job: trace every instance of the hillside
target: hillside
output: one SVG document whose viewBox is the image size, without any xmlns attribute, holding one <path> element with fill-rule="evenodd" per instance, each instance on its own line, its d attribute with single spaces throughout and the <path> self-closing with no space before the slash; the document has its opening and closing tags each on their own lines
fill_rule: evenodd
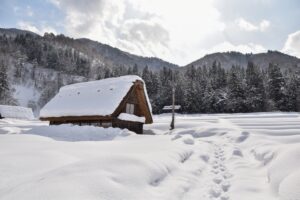
<svg viewBox="0 0 300 200">
<path fill-rule="evenodd" d="M 0 29 L 0 64 L 6 68 L 11 93 L 15 101 L 4 102 L 10 104 L 14 104 L 31 107 L 37 111 L 51 98 L 55 95 L 61 86 L 72 83 L 123 75 L 128 73 L 132 73 L 136 74 L 140 72 L 147 66 L 150 71 L 157 71 L 165 67 L 173 69 L 179 66 L 167 62 L 157 58 L 144 57 L 131 54 L 120 50 L 116 48 L 87 39 L 75 39 L 67 37 L 63 35 L 56 35 L 47 33 L 43 36 L 28 31 L 16 29 Z"/>
<path fill-rule="evenodd" d="M 174 68 L 178 67 L 177 65 L 164 61 L 158 58 L 151 57 L 147 57 L 139 56 L 125 52 L 111 46 L 94 41 L 84 38 L 79 39 L 75 39 L 61 35 L 46 34 L 43 36 L 33 33 L 29 31 L 16 29 L 0 29 L 0 35 L 4 35 L 15 38 L 19 35 L 24 35 L 26 39 L 33 36 L 38 44 L 48 43 L 52 44 L 53 48 L 72 48 L 77 51 L 84 55 L 92 62 L 98 63 L 96 65 L 111 67 L 117 66 L 132 67 L 136 64 L 140 70 L 147 66 L 152 70 L 158 70 L 164 67 L 170 68 Z"/>
</svg>

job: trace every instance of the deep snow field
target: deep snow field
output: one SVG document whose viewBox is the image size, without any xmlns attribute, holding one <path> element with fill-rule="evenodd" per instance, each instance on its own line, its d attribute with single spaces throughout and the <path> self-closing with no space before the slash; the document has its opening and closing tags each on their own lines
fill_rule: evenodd
<svg viewBox="0 0 300 200">
<path fill-rule="evenodd" d="M 300 118 L 298 113 L 254 113 L 250 114 L 184 115 L 176 115 L 176 129 L 169 132 L 170 115 L 166 114 L 154 117 L 154 124 L 144 126 L 148 135 L 137 135 L 129 131 L 111 128 L 107 129 L 92 127 L 82 127 L 66 125 L 49 127 L 45 122 L 7 119 L 0 120 L 0 199 L 7 200 L 13 199 L 20 200 L 77 199 L 122 200 L 205 200 L 209 199 L 230 200 L 300 200 Z"/>
</svg>

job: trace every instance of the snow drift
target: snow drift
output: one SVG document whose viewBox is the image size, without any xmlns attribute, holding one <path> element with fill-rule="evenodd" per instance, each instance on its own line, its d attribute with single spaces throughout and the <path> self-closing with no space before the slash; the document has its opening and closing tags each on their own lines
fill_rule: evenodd
<svg viewBox="0 0 300 200">
<path fill-rule="evenodd" d="M 31 129 L 27 131 L 23 132 L 23 134 L 30 134 L 42 136 L 49 137 L 56 140 L 67 141 L 100 141 L 111 140 L 117 137 L 123 137 L 131 135 L 135 134 L 134 133 L 126 129 L 112 128 L 113 127 L 106 128 L 90 126 L 80 126 L 68 124 L 63 124 L 65 125 L 51 126 L 40 126 L 34 127 Z"/>
<path fill-rule="evenodd" d="M 137 135 L 125 130 L 113 129 L 105 129 L 94 127 L 82 127 L 67 125 L 48 127 L 45 123 L 6 119 L 0 121 L 0 133 L 4 133 L 9 128 L 11 134 L 0 134 L 0 199 L 95 199 L 115 200 L 120 199 L 173 200 L 210 200 L 214 199 L 223 200 L 300 200 L 299 187 L 300 174 L 299 169 L 300 154 L 299 113 L 261 113 L 259 114 L 177 115 L 176 120 L 176 130 L 169 131 L 170 115 L 161 115 L 154 118 L 155 123 L 145 127 L 155 135 Z"/>
</svg>

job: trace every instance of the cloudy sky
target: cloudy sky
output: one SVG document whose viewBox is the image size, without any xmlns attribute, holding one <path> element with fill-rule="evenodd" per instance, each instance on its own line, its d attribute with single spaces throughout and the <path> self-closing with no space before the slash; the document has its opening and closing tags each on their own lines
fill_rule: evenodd
<svg viewBox="0 0 300 200">
<path fill-rule="evenodd" d="M 206 54 L 214 52 L 221 51 L 262 52 L 269 50 L 279 50 L 300 57 L 300 0 L 294 0 L 173 0 L 50 0 L 0 0 L 0 27 L 9 28 L 13 27 L 29 30 L 41 34 L 45 32 L 61 33 L 76 38 L 84 37 L 99 41 L 132 53 L 145 56 L 155 56 L 180 65 L 184 65 L 201 57 Z"/>
</svg>

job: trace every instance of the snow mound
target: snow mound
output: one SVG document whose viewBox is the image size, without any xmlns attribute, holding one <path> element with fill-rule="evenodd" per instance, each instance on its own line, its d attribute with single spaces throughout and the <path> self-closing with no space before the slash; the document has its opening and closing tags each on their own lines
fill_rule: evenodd
<svg viewBox="0 0 300 200">
<path fill-rule="evenodd" d="M 300 146 L 292 146 L 285 151 L 280 153 L 275 160 L 273 160 L 269 170 L 269 179 L 273 190 L 279 194 L 281 200 L 296 200 L 300 199 L 300 167 L 299 169 L 300 163 Z"/>
<path fill-rule="evenodd" d="M 20 106 L 16 106 L 0 105 L 0 115 L 5 118 L 9 118 L 24 119 L 30 120 L 34 119 L 34 116 L 31 108 L 22 107 Z"/>
<path fill-rule="evenodd" d="M 173 133 L 180 135 L 191 135 L 195 138 L 208 137 L 213 136 L 217 134 L 216 129 L 209 129 L 205 130 L 201 129 L 180 129 L 178 130 L 177 130 Z"/>
<path fill-rule="evenodd" d="M 31 129 L 22 133 L 26 134 L 30 134 L 42 136 L 49 137 L 56 140 L 63 141 L 99 141 L 112 140 L 117 137 L 123 137 L 128 136 L 134 134 L 134 133 L 127 130 L 128 129 L 111 128 L 107 128 L 88 126 L 76 126 L 68 124 L 63 124 L 65 125 L 51 126 L 46 126 L 34 127 Z"/>
<path fill-rule="evenodd" d="M 118 117 L 118 119 L 126 121 L 130 121 L 135 122 L 145 123 L 145 117 L 141 117 L 131 114 L 125 113 L 121 113 Z"/>
<path fill-rule="evenodd" d="M 291 174 L 282 181 L 279 188 L 279 195 L 281 199 L 282 200 L 299 200 L 300 198 L 300 170 L 299 170 L 296 172 Z"/>
<path fill-rule="evenodd" d="M 243 153 L 242 152 L 239 148 L 236 148 L 234 149 L 232 154 L 235 156 L 243 157 Z"/>
<path fill-rule="evenodd" d="M 131 87 L 133 86 L 134 82 L 138 80 L 144 82 L 140 77 L 133 75 L 129 75 L 113 78 L 109 78 L 101 80 L 73 84 L 62 87 L 57 95 L 49 102 L 43 108 L 40 113 L 40 117 L 49 117 L 72 116 L 80 116 L 85 115 L 89 116 L 94 115 L 99 115 L 103 116 L 112 114 L 126 95 Z M 149 108 L 151 111 L 151 106 L 147 98 Z M 147 93 L 145 89 L 146 99 L 147 97 Z"/>
<path fill-rule="evenodd" d="M 192 145 L 195 143 L 194 138 L 190 135 L 184 135 L 182 138 L 182 140 L 185 144 Z"/>
<path fill-rule="evenodd" d="M 237 144 L 238 143 L 244 142 L 247 138 L 248 140 L 248 138 L 250 134 L 251 133 L 243 131 L 241 134 L 241 136 L 239 136 L 236 140 Z"/>
<path fill-rule="evenodd" d="M 274 152 L 273 148 L 269 147 L 271 146 L 264 143 L 262 144 L 257 144 L 251 151 L 255 159 L 263 163 L 263 165 L 267 165 L 274 157 Z"/>
<path fill-rule="evenodd" d="M 0 150 L 1 154 L 0 165 L 0 199 L 87 199 L 91 200 L 102 199 L 108 200 L 127 199 L 167 199 L 156 196 L 164 193 L 160 189 L 168 180 L 173 178 L 173 173 L 180 171 L 182 166 L 189 163 L 189 158 L 192 154 L 191 148 L 181 142 L 174 142 L 167 136 L 132 135 L 121 140 L 86 142 L 68 142 L 51 140 L 45 137 L 35 136 L 40 135 L 62 140 L 70 140 L 77 139 L 91 140 L 108 139 L 105 131 L 111 135 L 117 135 L 130 134 L 131 132 L 115 129 L 106 129 L 94 127 L 83 127 L 67 125 L 53 126 L 40 125 L 44 127 L 33 127 L 24 134 L 6 134 L 0 135 Z M 0 128 L 3 126 L 0 121 Z M 179 175 L 184 179 L 184 175 Z M 23 125 L 19 127 L 24 129 Z"/>
</svg>

